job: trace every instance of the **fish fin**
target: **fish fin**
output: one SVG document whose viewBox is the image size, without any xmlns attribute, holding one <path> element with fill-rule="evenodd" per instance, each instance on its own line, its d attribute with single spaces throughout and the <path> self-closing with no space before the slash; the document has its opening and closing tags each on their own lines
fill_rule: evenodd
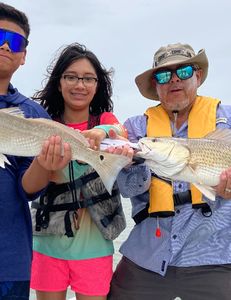
<svg viewBox="0 0 231 300">
<path fill-rule="evenodd" d="M 190 171 L 194 173 L 194 176 L 197 176 L 196 171 L 197 166 L 198 168 L 198 163 L 195 161 L 190 160 L 187 166 L 190 170 Z"/>
<path fill-rule="evenodd" d="M 89 163 L 96 171 L 99 175 L 100 176 L 103 183 L 108 192 L 111 194 L 112 190 L 112 188 L 121 169 L 128 165 L 130 162 L 131 164 L 131 159 L 125 156 L 116 154 L 109 153 L 101 151 L 95 151 L 90 149 L 92 152 L 92 156 L 93 156 L 97 155 L 97 159 L 92 159 L 91 163 Z"/>
<path fill-rule="evenodd" d="M 11 164 L 7 158 L 4 154 L 0 153 L 0 166 L 1 168 L 5 168 L 5 163 L 9 164 L 10 166 Z"/>
<path fill-rule="evenodd" d="M 1 109 L 1 113 L 5 113 L 19 117 L 25 117 L 24 113 L 20 108 L 16 107 L 8 107 L 10 108 L 5 108 Z"/>
<path fill-rule="evenodd" d="M 204 138 L 208 139 L 219 140 L 223 140 L 227 142 L 231 142 L 231 130 L 227 128 L 219 128 L 214 131 L 206 135 Z"/>
<path fill-rule="evenodd" d="M 216 195 L 215 191 L 212 187 L 198 183 L 192 183 L 201 193 L 209 199 L 213 201 L 215 201 L 215 197 Z"/>
<path fill-rule="evenodd" d="M 192 176 L 197 178 L 195 179 L 199 181 L 198 182 L 192 182 L 193 185 L 205 196 L 209 199 L 213 201 L 215 201 L 215 189 L 214 191 L 213 187 L 206 185 L 201 182 L 200 181 L 201 181 L 198 177 L 196 171 L 196 163 L 192 164 L 187 166 L 188 169 L 186 170 L 192 173 L 191 177 Z"/>
</svg>

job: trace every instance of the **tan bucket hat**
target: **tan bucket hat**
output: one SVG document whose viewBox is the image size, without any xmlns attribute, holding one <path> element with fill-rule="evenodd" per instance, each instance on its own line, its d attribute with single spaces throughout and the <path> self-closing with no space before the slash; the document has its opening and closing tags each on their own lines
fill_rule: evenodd
<svg viewBox="0 0 231 300">
<path fill-rule="evenodd" d="M 177 64 L 194 64 L 199 66 L 203 71 L 202 79 L 201 84 L 205 81 L 208 71 L 208 59 L 204 49 L 201 49 L 196 55 L 193 49 L 190 45 L 186 44 L 176 43 L 178 44 L 170 44 L 166 46 L 160 48 L 154 55 L 153 67 L 150 69 L 139 75 L 134 79 L 138 87 L 141 94 L 146 98 L 154 100 L 158 100 L 158 96 L 155 88 L 152 83 L 152 74 L 159 69 L 165 67 Z"/>
</svg>

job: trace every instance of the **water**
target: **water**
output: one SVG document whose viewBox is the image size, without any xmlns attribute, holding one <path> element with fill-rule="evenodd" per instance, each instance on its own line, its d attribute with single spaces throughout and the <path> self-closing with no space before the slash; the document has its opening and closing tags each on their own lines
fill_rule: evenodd
<svg viewBox="0 0 231 300">
<path fill-rule="evenodd" d="M 121 257 L 121 255 L 118 251 L 119 248 L 122 242 L 126 239 L 134 224 L 133 220 L 131 218 L 131 209 L 130 200 L 128 199 L 123 199 L 123 204 L 124 212 L 126 217 L 127 225 L 126 229 L 122 232 L 118 238 L 114 240 L 114 244 L 115 250 L 113 267 L 115 268 Z M 68 290 L 67 297 L 68 300 L 74 300 L 75 298 L 75 294 L 70 290 Z M 30 300 L 36 300 L 35 292 L 32 289 L 30 295 Z"/>
</svg>

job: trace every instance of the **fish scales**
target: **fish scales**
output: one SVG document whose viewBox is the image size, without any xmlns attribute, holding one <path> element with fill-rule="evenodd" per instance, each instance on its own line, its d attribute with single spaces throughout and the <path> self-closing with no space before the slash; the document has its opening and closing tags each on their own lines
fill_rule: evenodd
<svg viewBox="0 0 231 300">
<path fill-rule="evenodd" d="M 197 139 L 193 138 L 167 138 L 169 137 L 153 138 L 149 137 L 140 139 L 138 143 L 141 150 L 136 155 L 144 159 L 148 167 L 156 174 L 160 177 L 172 180 L 186 181 L 195 185 L 203 193 L 213 201 L 215 198 L 215 192 L 213 188 L 215 186 L 219 183 L 221 172 L 231 167 L 231 129 L 218 129 L 204 138 Z"/>
<path fill-rule="evenodd" d="M 120 170 L 130 162 L 129 158 L 124 156 L 108 153 L 101 151 L 95 151 L 89 148 L 89 143 L 81 133 L 60 123 L 50 120 L 41 118 L 35 119 L 29 119 L 22 117 L 22 111 L 20 115 L 11 114 L 14 108 L 8 109 L 0 109 L 0 166 L 3 167 L 5 162 L 10 163 L 4 155 L 4 154 L 18 156 L 36 156 L 41 152 L 43 142 L 51 136 L 59 136 L 62 138 L 62 142 L 69 143 L 72 151 L 72 160 L 80 160 L 92 166 L 97 172 L 101 178 L 107 190 L 111 193 L 113 185 Z"/>
<path fill-rule="evenodd" d="M 191 139 L 185 140 L 181 139 L 177 142 L 187 147 L 190 151 L 190 157 L 188 163 L 195 173 L 187 173 L 183 172 L 177 176 L 177 180 L 184 180 L 188 174 L 188 181 L 194 181 L 196 175 L 196 180 L 200 181 L 209 186 L 214 186 L 218 184 L 219 180 L 219 176 L 221 172 L 231 166 L 231 143 L 230 145 L 226 142 L 214 140 L 198 139 Z"/>
<path fill-rule="evenodd" d="M 73 143 L 73 159 L 77 159 L 77 151 L 82 151 L 88 146 L 87 142 L 81 134 L 76 134 L 77 132 L 72 129 L 67 127 L 64 125 L 57 122 L 45 119 L 27 119 L 4 113 L 3 114 L 0 109 L 0 126 L 1 124 L 0 137 L 1 141 L 0 146 L 0 152 L 6 154 L 25 156 L 34 156 L 39 154 L 41 150 L 43 142 L 47 139 L 52 135 L 58 135 L 62 137 L 63 142 Z M 76 140 L 77 138 L 79 142 L 77 145 Z"/>
</svg>

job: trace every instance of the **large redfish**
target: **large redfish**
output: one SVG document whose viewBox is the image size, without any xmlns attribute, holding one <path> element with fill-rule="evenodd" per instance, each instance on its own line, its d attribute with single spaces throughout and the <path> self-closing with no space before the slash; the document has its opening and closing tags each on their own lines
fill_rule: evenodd
<svg viewBox="0 0 231 300">
<path fill-rule="evenodd" d="M 189 182 L 193 184 L 206 196 L 211 200 L 215 200 L 215 192 L 213 187 L 219 183 L 219 177 L 222 171 L 231 167 L 231 129 L 218 129 L 203 138 L 170 138 L 166 137 L 160 138 L 144 138 L 140 139 L 138 144 L 141 150 L 142 151 L 137 152 L 136 156 L 143 158 L 151 170 L 160 177 L 172 180 L 177 180 Z"/>
<path fill-rule="evenodd" d="M 9 162 L 4 154 L 16 156 L 36 156 L 40 153 L 43 142 L 51 136 L 60 136 L 62 141 L 70 144 L 72 152 L 72 160 L 80 160 L 92 166 L 97 172 L 101 178 L 107 190 L 111 193 L 112 187 L 120 170 L 131 161 L 127 157 L 108 153 L 101 151 L 95 151 L 89 148 L 89 144 L 86 138 L 79 132 L 60 123 L 48 119 L 40 118 L 35 119 L 23 117 L 23 112 L 14 107 L 6 109 L 0 109 L 0 166 L 4 168 L 6 163 L 10 163 Z"/>
</svg>

